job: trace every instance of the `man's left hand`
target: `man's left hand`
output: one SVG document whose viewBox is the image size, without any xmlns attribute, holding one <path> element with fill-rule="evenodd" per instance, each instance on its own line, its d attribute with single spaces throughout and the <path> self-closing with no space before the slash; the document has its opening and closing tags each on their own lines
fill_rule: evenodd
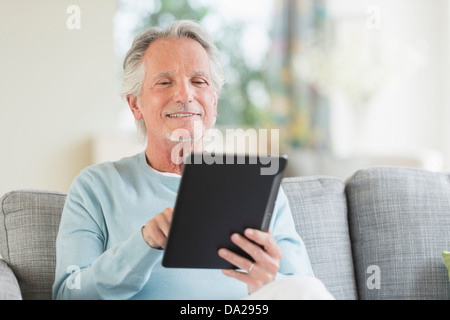
<svg viewBox="0 0 450 320">
<path fill-rule="evenodd" d="M 254 262 L 235 253 L 227 249 L 223 248 L 218 251 L 219 256 L 223 258 L 238 268 L 247 272 L 230 269 L 222 270 L 225 275 L 236 279 L 246 283 L 250 294 L 257 290 L 266 284 L 274 280 L 279 269 L 282 253 L 270 232 L 265 232 L 254 229 L 247 229 L 243 232 L 245 236 L 236 233 L 231 236 L 232 242 L 238 246 L 252 258 Z M 255 244 L 256 243 L 262 246 L 261 247 Z"/>
</svg>

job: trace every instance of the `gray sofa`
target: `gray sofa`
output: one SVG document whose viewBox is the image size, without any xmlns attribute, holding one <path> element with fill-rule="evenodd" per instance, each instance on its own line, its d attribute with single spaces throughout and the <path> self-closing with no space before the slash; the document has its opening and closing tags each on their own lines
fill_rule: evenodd
<svg viewBox="0 0 450 320">
<path fill-rule="evenodd" d="M 284 178 L 283 187 L 289 199 L 297 230 L 305 242 L 315 274 L 337 299 L 450 299 L 450 281 L 441 254 L 445 250 L 450 251 L 450 174 L 438 173 L 406 168 L 380 167 L 361 170 L 345 181 L 326 176 Z M 44 191 L 25 191 L 12 191 L 2 197 L 0 217 L 0 253 L 4 260 L 0 262 L 0 299 L 51 299 L 55 262 L 55 240 L 65 195 L 61 193 Z"/>
</svg>

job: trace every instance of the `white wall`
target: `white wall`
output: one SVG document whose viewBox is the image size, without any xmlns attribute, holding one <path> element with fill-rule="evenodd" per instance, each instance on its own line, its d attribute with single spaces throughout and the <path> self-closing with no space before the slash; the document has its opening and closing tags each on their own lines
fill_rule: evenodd
<svg viewBox="0 0 450 320">
<path fill-rule="evenodd" d="M 117 69 L 118 65 L 114 55 L 113 32 L 113 19 L 117 4 L 110 0 L 82 0 L 72 1 L 36 0 L 2 1 L 0 12 L 0 71 L 0 136 L 1 154 L 0 177 L 0 194 L 19 188 L 30 188 L 49 189 L 66 192 L 71 182 L 81 169 L 91 163 L 91 140 L 94 135 L 113 130 L 120 107 Z M 66 22 L 71 15 L 66 12 L 68 5 L 78 4 L 80 11 L 80 29 L 67 29 Z"/>
<path fill-rule="evenodd" d="M 450 171 L 450 106 L 450 19 L 446 18 L 446 27 L 447 32 L 443 32 L 443 36 L 445 37 L 446 46 L 442 53 L 447 57 L 446 62 L 443 68 L 443 72 L 445 73 L 445 78 L 444 85 L 446 94 L 446 98 L 445 103 L 442 107 L 443 111 L 443 116 L 440 120 L 440 125 L 442 129 L 441 137 L 443 149 L 445 150 L 445 170 Z M 450 18 L 450 4 L 447 4 L 447 10 L 443 12 Z"/>
<path fill-rule="evenodd" d="M 372 99 L 367 110 L 368 121 L 362 133 L 366 151 L 377 153 L 412 153 L 427 150 L 437 151 L 445 157 L 443 170 L 450 170 L 450 145 L 449 78 L 449 46 L 450 42 L 449 25 L 450 6 L 448 0 L 398 0 L 394 1 L 386 0 L 328 0 L 329 14 L 339 19 L 359 17 L 368 17 L 367 9 L 375 4 L 381 11 L 381 28 L 371 33 L 373 37 L 395 40 L 397 44 L 414 47 L 426 59 L 424 64 L 411 75 L 404 76 L 391 83 Z M 350 130 L 346 134 L 346 116 L 343 110 L 339 109 L 334 118 L 334 138 L 338 151 L 346 151 L 347 141 L 352 139 Z M 338 108 L 342 108 L 342 101 L 337 101 Z M 363 18 L 362 28 L 366 28 Z M 339 129 L 339 123 L 345 123 Z"/>
</svg>

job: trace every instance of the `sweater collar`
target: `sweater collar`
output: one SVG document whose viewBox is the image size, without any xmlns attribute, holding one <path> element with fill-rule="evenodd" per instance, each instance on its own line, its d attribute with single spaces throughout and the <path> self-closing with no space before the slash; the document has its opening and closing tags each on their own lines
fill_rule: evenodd
<svg viewBox="0 0 450 320">
<path fill-rule="evenodd" d="M 165 182 L 177 181 L 178 183 L 181 178 L 181 175 L 176 174 L 174 173 L 166 172 L 162 172 L 155 169 L 148 164 L 146 160 L 146 155 L 144 150 L 143 152 L 139 153 L 138 156 L 138 161 L 140 166 L 142 170 L 152 177 Z"/>
</svg>

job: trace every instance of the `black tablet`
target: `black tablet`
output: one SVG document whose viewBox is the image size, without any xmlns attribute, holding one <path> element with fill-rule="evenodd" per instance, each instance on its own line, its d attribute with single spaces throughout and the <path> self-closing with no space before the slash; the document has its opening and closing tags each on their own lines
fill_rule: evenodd
<svg viewBox="0 0 450 320">
<path fill-rule="evenodd" d="M 253 228 L 267 231 L 269 226 L 276 198 L 287 162 L 287 155 L 266 156 L 225 154 L 192 153 L 185 160 L 182 176 L 162 262 L 163 267 L 180 268 L 210 268 L 227 269 L 235 267 L 225 260 L 218 256 L 218 249 L 227 248 L 250 259 L 248 255 L 231 242 L 230 238 L 233 233 L 243 233 L 246 228 Z"/>
</svg>

